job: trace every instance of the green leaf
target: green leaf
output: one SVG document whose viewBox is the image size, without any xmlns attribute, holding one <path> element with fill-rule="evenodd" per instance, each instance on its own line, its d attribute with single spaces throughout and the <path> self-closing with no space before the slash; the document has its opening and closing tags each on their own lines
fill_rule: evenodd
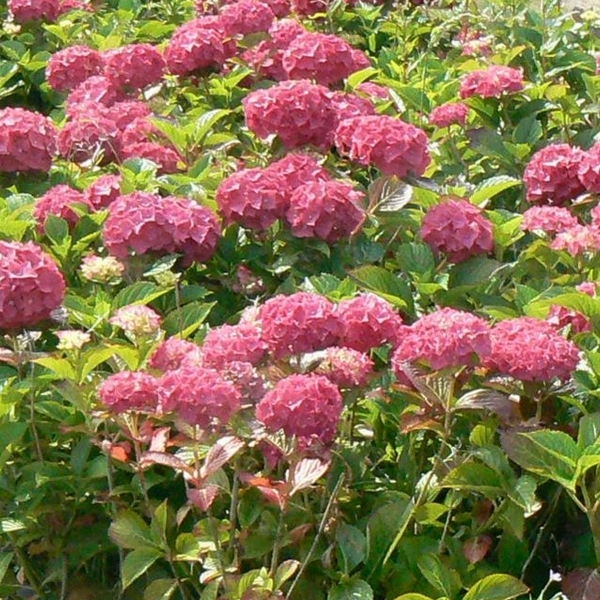
<svg viewBox="0 0 600 600">
<path fill-rule="evenodd" d="M 412 314 L 414 311 L 414 307 L 412 293 L 408 284 L 397 276 L 382 267 L 368 265 L 357 268 L 349 272 L 349 276 L 362 287 L 374 292 L 381 296 L 396 306 Z"/>
<path fill-rule="evenodd" d="M 133 550 L 124 558 L 121 575 L 123 589 L 125 589 L 146 572 L 157 560 L 163 556 L 163 553 L 155 548 L 144 547 Z"/>
<path fill-rule="evenodd" d="M 434 600 L 430 597 L 419 593 L 408 593 L 397 597 L 393 600 Z"/>
<path fill-rule="evenodd" d="M 169 292 L 169 288 L 164 288 L 149 282 L 137 282 L 128 286 L 119 292 L 114 298 L 112 304 L 113 311 L 114 310 L 133 304 L 141 304 L 145 305 Z"/>
<path fill-rule="evenodd" d="M 76 374 L 69 360 L 50 357 L 45 358 L 35 359 L 33 362 L 42 366 L 48 369 L 54 373 L 60 378 L 75 381 L 76 379 Z"/>
<path fill-rule="evenodd" d="M 415 242 L 404 244 L 399 246 L 396 252 L 396 259 L 400 268 L 404 271 L 417 276 L 421 276 L 429 274 L 433 272 L 435 268 L 435 259 L 432 250 L 427 244 Z"/>
<path fill-rule="evenodd" d="M 0 554 L 0 582 L 3 581 L 7 571 L 12 561 L 14 554 L 13 552 L 4 552 Z"/>
<path fill-rule="evenodd" d="M 168 500 L 165 499 L 156 509 L 150 525 L 152 537 L 157 544 L 162 546 L 166 541 L 166 535 L 168 520 Z"/>
<path fill-rule="evenodd" d="M 520 120 L 513 133 L 513 141 L 517 144 L 526 144 L 533 146 L 537 141 L 541 139 L 543 132 L 542 126 L 539 120 L 537 119 L 535 113 Z"/>
<path fill-rule="evenodd" d="M 336 530 L 336 543 L 339 556 L 338 561 L 347 576 L 354 568 L 364 561 L 366 553 L 366 537 L 359 529 L 351 525 L 345 523 L 341 523 Z"/>
<path fill-rule="evenodd" d="M 529 588 L 519 580 L 512 576 L 504 574 L 494 574 L 486 577 L 479 581 L 469 589 L 463 600 L 509 600 L 528 593 Z"/>
<path fill-rule="evenodd" d="M 569 435 L 560 431 L 541 430 L 528 433 L 508 432 L 502 436 L 502 445 L 509 458 L 525 469 L 552 480 L 556 481 L 571 491 L 575 490 L 574 478 L 578 459 L 580 458 L 581 452 L 576 443 Z"/>
<path fill-rule="evenodd" d="M 68 237 L 69 231 L 68 223 L 63 219 L 54 215 L 48 214 L 44 226 L 44 230 L 47 236 L 55 243 L 60 243 Z"/>
<path fill-rule="evenodd" d="M 485 203 L 495 196 L 506 190 L 518 185 L 521 185 L 522 181 L 516 178 L 504 175 L 498 175 L 485 180 L 479 184 L 469 198 L 472 203 L 479 206 Z"/>
<path fill-rule="evenodd" d="M 423 576 L 433 588 L 441 594 L 449 598 L 453 597 L 460 588 L 461 584 L 456 573 L 452 573 L 441 561 L 438 556 L 431 553 L 427 553 L 417 558 L 417 565 L 420 571 Z"/>
<path fill-rule="evenodd" d="M 577 443 L 580 449 L 586 448 L 600 441 L 600 412 L 584 415 L 579 421 L 579 427 Z"/>
<path fill-rule="evenodd" d="M 481 493 L 492 498 L 504 492 L 502 479 L 498 473 L 486 465 L 474 462 L 466 462 L 451 470 L 442 481 L 442 486 L 454 489 Z"/>
<path fill-rule="evenodd" d="M 168 600 L 177 588 L 177 581 L 173 579 L 156 579 L 144 590 L 144 600 Z"/>
<path fill-rule="evenodd" d="M 449 288 L 454 288 L 462 286 L 473 286 L 489 281 L 497 270 L 505 265 L 500 262 L 486 257 L 476 256 L 451 267 L 449 275 Z"/>
<path fill-rule="evenodd" d="M 28 428 L 28 424 L 23 422 L 8 422 L 0 424 L 0 448 L 5 449 L 11 444 L 18 442 L 27 430 Z"/>
<path fill-rule="evenodd" d="M 277 590 L 296 573 L 301 564 L 298 560 L 289 559 L 282 562 L 277 568 L 276 572 L 274 576 L 274 582 L 273 586 L 275 590 Z"/>
<path fill-rule="evenodd" d="M 71 452 L 70 463 L 72 469 L 75 475 L 81 476 L 84 472 L 92 447 L 91 441 L 87 438 L 82 438 L 79 443 L 74 446 Z"/>
<path fill-rule="evenodd" d="M 328 595 L 328 600 L 373 600 L 374 597 L 372 588 L 366 581 L 360 580 L 354 580 L 342 584 L 333 586 Z"/>
<path fill-rule="evenodd" d="M 111 524 L 109 528 L 109 534 L 112 540 L 119 546 L 123 548 L 132 549 L 150 548 L 156 551 L 156 544 L 152 538 L 149 527 L 139 515 L 134 512 L 129 510 L 125 510 L 117 515 L 115 519 Z"/>
<path fill-rule="evenodd" d="M 169 336 L 177 335 L 182 338 L 187 338 L 197 330 L 204 322 L 217 302 L 208 303 L 192 302 L 179 309 L 173 310 L 163 321 L 163 328 Z"/>
</svg>

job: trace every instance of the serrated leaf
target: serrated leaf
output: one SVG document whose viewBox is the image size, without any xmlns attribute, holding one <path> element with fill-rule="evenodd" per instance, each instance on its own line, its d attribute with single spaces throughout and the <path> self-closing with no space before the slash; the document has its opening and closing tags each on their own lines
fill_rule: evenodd
<svg viewBox="0 0 600 600">
<path fill-rule="evenodd" d="M 300 490 L 310 487 L 328 471 L 330 465 L 330 461 L 326 461 L 318 458 L 303 458 L 292 466 L 288 475 L 288 479 L 291 489 L 289 493 L 290 497 Z"/>
<path fill-rule="evenodd" d="M 462 286 L 474 286 L 489 281 L 500 268 L 504 267 L 504 263 L 485 257 L 475 256 L 471 258 L 455 265 L 450 269 L 449 276 L 449 288 L 454 288 Z"/>
<path fill-rule="evenodd" d="M 61 378 L 74 381 L 76 378 L 75 370 L 69 361 L 65 359 L 61 359 L 50 357 L 35 359 L 33 362 L 46 368 Z"/>
<path fill-rule="evenodd" d="M 376 293 L 393 304 L 412 314 L 414 311 L 414 307 L 412 293 L 407 283 L 386 269 L 376 266 L 368 265 L 354 269 L 348 273 L 351 279 L 357 282 L 360 286 Z"/>
<path fill-rule="evenodd" d="M 125 589 L 146 572 L 157 560 L 163 556 L 162 552 L 154 548 L 146 547 L 142 547 L 131 551 L 125 558 L 122 565 L 121 576 L 123 589 Z"/>
<path fill-rule="evenodd" d="M 328 600 L 373 600 L 374 597 L 372 588 L 366 581 L 360 580 L 354 580 L 345 583 L 333 586 L 328 595 Z"/>
<path fill-rule="evenodd" d="M 336 542 L 339 555 L 339 561 L 344 571 L 347 576 L 357 566 L 364 561 L 366 553 L 366 537 L 359 529 L 351 525 L 345 523 L 341 523 L 336 530 Z"/>
<path fill-rule="evenodd" d="M 44 225 L 45 234 L 55 243 L 59 243 L 66 239 L 69 233 L 69 227 L 67 222 L 63 219 L 54 215 L 50 214 L 46 216 L 46 219 Z"/>
<path fill-rule="evenodd" d="M 177 581 L 173 579 L 158 579 L 149 584 L 144 593 L 143 600 L 168 600 L 177 588 Z"/>
<path fill-rule="evenodd" d="M 509 600 L 525 594 L 529 591 L 529 588 L 519 580 L 512 576 L 504 574 L 497 574 L 485 577 L 472 586 L 464 597 L 464 600 Z"/>
<path fill-rule="evenodd" d="M 600 442 L 600 412 L 585 415 L 579 420 L 578 427 L 579 428 L 577 441 L 578 445 L 581 449 L 587 448 L 587 447 Z"/>
<path fill-rule="evenodd" d="M 215 302 L 210 303 L 192 302 L 179 309 L 175 309 L 163 321 L 163 328 L 169 336 L 177 335 L 183 338 L 187 338 L 201 326 L 209 315 L 211 311 L 216 304 Z"/>
<path fill-rule="evenodd" d="M 245 446 L 244 442 L 234 436 L 225 436 L 213 444 L 206 455 L 203 466 L 201 467 L 200 474 L 201 478 L 205 479 L 209 477 L 226 464 Z"/>
<path fill-rule="evenodd" d="M 370 206 L 373 206 L 375 211 L 382 212 L 395 212 L 399 211 L 412 201 L 414 188 L 396 176 L 384 176 L 377 179 L 369 185 L 368 192 Z"/>
<path fill-rule="evenodd" d="M 461 586 L 456 574 L 451 572 L 441 561 L 439 557 L 431 553 L 427 553 L 417 558 L 417 567 L 423 576 L 433 588 L 441 594 L 447 597 L 453 597 Z"/>
<path fill-rule="evenodd" d="M 496 471 L 486 465 L 475 462 L 466 462 L 451 470 L 442 481 L 442 487 L 448 487 L 453 489 L 477 492 L 492 497 L 503 493 L 504 489 L 502 478 Z"/>
<path fill-rule="evenodd" d="M 113 311 L 125 306 L 142 304 L 145 305 L 169 292 L 169 288 L 162 288 L 155 284 L 148 282 L 137 282 L 128 286 L 119 292 L 114 298 L 112 304 Z"/>
<path fill-rule="evenodd" d="M 515 462 L 525 469 L 552 480 L 556 481 L 568 489 L 574 491 L 575 487 L 574 478 L 576 472 L 577 462 L 580 457 L 581 452 L 576 443 L 569 435 L 560 431 L 541 430 L 527 433 L 510 431 L 501 436 L 502 446 L 511 460 Z"/>
<path fill-rule="evenodd" d="M 28 429 L 28 424 L 24 422 L 8 422 L 0 424 L 0 447 L 3 451 L 10 445 L 19 441 Z"/>
<path fill-rule="evenodd" d="M 119 513 L 109 527 L 109 535 L 114 542 L 122 548 L 133 549 L 149 548 L 155 551 L 157 550 L 156 545 L 151 535 L 149 526 L 145 522 L 139 515 L 132 511 L 127 510 Z"/>
<path fill-rule="evenodd" d="M 274 582 L 273 586 L 275 590 L 277 590 L 296 573 L 299 568 L 301 564 L 299 561 L 291 559 L 282 562 L 277 568 L 274 578 Z"/>
<path fill-rule="evenodd" d="M 479 206 L 485 203 L 495 196 L 506 190 L 518 185 L 521 185 L 522 181 L 516 178 L 504 175 L 498 175 L 485 180 L 479 184 L 469 198 L 472 203 Z"/>
</svg>

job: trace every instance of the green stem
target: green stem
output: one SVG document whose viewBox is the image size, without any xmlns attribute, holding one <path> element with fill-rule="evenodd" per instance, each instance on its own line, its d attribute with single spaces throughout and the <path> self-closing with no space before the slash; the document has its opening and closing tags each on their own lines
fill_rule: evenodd
<svg viewBox="0 0 600 600">
<path fill-rule="evenodd" d="M 269 575 L 272 579 L 274 577 L 278 566 L 279 554 L 281 547 L 283 539 L 285 509 L 281 509 L 275 540 L 273 546 Z"/>
</svg>

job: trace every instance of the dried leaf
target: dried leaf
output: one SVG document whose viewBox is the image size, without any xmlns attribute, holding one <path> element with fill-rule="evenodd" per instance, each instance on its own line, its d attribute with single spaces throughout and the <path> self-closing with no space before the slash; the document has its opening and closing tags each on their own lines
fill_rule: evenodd
<svg viewBox="0 0 600 600">
<path fill-rule="evenodd" d="M 155 430 L 152 434 L 149 450 L 156 452 L 165 452 L 169 438 L 170 428 L 168 427 L 160 427 Z"/>
</svg>

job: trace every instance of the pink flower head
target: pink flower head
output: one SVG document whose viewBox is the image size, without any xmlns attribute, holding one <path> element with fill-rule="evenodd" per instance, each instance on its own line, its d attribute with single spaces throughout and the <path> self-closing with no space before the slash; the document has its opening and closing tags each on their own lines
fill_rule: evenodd
<svg viewBox="0 0 600 600">
<path fill-rule="evenodd" d="M 524 172 L 523 178 L 526 189 L 526 197 L 529 202 L 537 204 L 562 205 L 572 200 L 585 191 L 585 188 L 578 177 L 578 172 L 585 155 L 583 151 L 567 144 L 552 144 L 538 151 L 533 155 Z"/>
<path fill-rule="evenodd" d="M 266 354 L 267 346 L 261 337 L 261 333 L 258 327 L 248 324 L 241 324 L 237 325 L 222 325 L 209 331 L 204 340 L 202 348 L 205 366 L 217 369 L 229 363 L 236 362 L 245 362 L 254 365 L 258 364 Z"/>
<path fill-rule="evenodd" d="M 350 93 L 336 91 L 330 93 L 330 99 L 335 117 L 335 121 L 336 125 L 345 120 L 350 118 L 376 115 L 376 109 L 374 104 L 369 99 Z"/>
<path fill-rule="evenodd" d="M 473 256 L 490 253 L 494 249 L 493 225 L 482 213 L 480 208 L 463 199 L 450 199 L 431 208 L 424 217 L 421 228 L 421 238 L 435 251 L 445 253 L 451 262 L 459 263 Z"/>
<path fill-rule="evenodd" d="M 233 384 L 226 380 L 216 371 L 208 368 L 187 366 L 168 372 L 161 377 L 160 384 L 163 407 L 165 411 L 172 411 L 187 423 L 205 429 L 217 423 L 226 424 L 241 405 L 241 399 L 239 393 Z"/>
<path fill-rule="evenodd" d="M 59 0 L 8 0 L 8 7 L 17 22 L 22 23 L 35 20 L 45 20 L 51 22 L 55 21 L 59 13 Z"/>
<path fill-rule="evenodd" d="M 84 193 L 85 201 L 91 205 L 94 210 L 101 210 L 106 208 L 121 195 L 120 187 L 122 179 L 120 175 L 103 175 L 96 179 Z"/>
<path fill-rule="evenodd" d="M 269 33 L 276 47 L 283 49 L 287 48 L 292 41 L 297 37 L 307 32 L 303 25 L 298 21 L 294 19 L 289 18 L 287 19 L 279 19 L 273 22 L 269 30 Z"/>
<path fill-rule="evenodd" d="M 148 306 L 140 305 L 128 305 L 117 310 L 109 320 L 109 323 L 122 329 L 127 333 L 137 337 L 142 336 L 150 336 L 155 335 L 159 331 L 161 323 L 161 316 Z"/>
<path fill-rule="evenodd" d="M 110 253 L 119 258 L 127 258 L 132 250 L 137 256 L 150 252 L 161 255 L 179 252 L 184 253 L 184 263 L 188 265 L 193 261 L 203 262 L 209 259 L 215 251 L 220 235 L 218 222 L 214 214 L 208 209 L 190 200 L 175 198 L 164 198 L 144 192 L 135 192 L 118 198 L 109 207 L 109 216 L 104 225 L 103 239 Z"/>
<path fill-rule="evenodd" d="M 0 172 L 35 171 L 47 172 L 51 167 L 53 155 L 56 151 L 56 141 L 57 131 L 51 120 L 43 115 L 20 108 L 5 108 L 0 110 Z"/>
<path fill-rule="evenodd" d="M 320 13 L 326 13 L 329 4 L 329 0 L 291 0 L 292 11 L 299 16 L 311 16 Z"/>
<path fill-rule="evenodd" d="M 573 227 L 578 225 L 578 220 L 567 208 L 552 206 L 532 206 L 523 213 L 523 221 L 520 227 L 525 231 L 541 231 L 547 234 L 553 234 L 565 231 Z"/>
<path fill-rule="evenodd" d="M 52 55 L 47 64 L 46 71 L 46 77 L 49 85 L 55 90 L 63 92 L 72 90 L 78 86 L 90 77 L 99 74 L 102 68 L 103 64 L 101 56 L 99 52 L 85 45 L 74 45 L 59 51 Z"/>
<path fill-rule="evenodd" d="M 381 101 L 390 100 L 389 88 L 372 82 L 367 81 L 363 82 L 357 86 L 356 91 L 359 93 Z"/>
<path fill-rule="evenodd" d="M 416 176 L 421 176 L 430 162 L 428 147 L 428 139 L 425 133 L 417 127 L 395 118 L 383 115 L 357 117 L 344 120 L 338 126 L 335 132 L 335 145 L 341 154 L 364 165 L 370 165 L 376 167 L 386 175 L 396 175 L 401 178 L 411 173 Z"/>
<path fill-rule="evenodd" d="M 234 40 L 229 40 L 224 32 L 222 25 L 218 20 L 208 17 L 204 17 L 187 22 L 175 31 L 165 51 L 165 58 L 168 69 L 172 74 L 185 76 L 209 69 L 218 69 L 222 67 L 227 59 L 235 54 L 236 46 Z"/>
<path fill-rule="evenodd" d="M 217 190 L 216 199 L 220 211 L 227 223 L 236 222 L 250 229 L 259 230 L 266 230 L 278 219 L 283 216 L 287 207 L 288 197 L 288 190 L 284 178 L 271 169 L 251 168 L 253 169 L 243 169 L 234 173 L 222 182 Z"/>
<path fill-rule="evenodd" d="M 65 292 L 65 281 L 55 262 L 36 245 L 31 242 L 25 243 L 0 241 L 0 329 L 9 330 L 32 326 L 42 321 L 50 318 L 52 312 L 59 307 L 63 300 Z"/>
<path fill-rule="evenodd" d="M 283 81 L 287 79 L 287 75 L 283 67 L 282 62 L 283 51 L 277 48 L 274 44 L 272 40 L 268 39 L 260 42 L 256 45 L 249 48 L 241 54 L 241 58 L 260 78 L 269 79 L 273 81 Z"/>
<path fill-rule="evenodd" d="M 467 117 L 469 113 L 469 108 L 466 104 L 459 102 L 452 103 L 447 103 L 437 107 L 432 110 L 429 119 L 431 124 L 441 128 L 445 128 L 455 124 L 463 126 L 466 124 Z"/>
<path fill-rule="evenodd" d="M 587 192 L 595 194 L 600 194 L 600 142 L 596 142 L 586 153 L 585 151 L 580 158 L 577 172 L 579 180 Z"/>
<path fill-rule="evenodd" d="M 330 381 L 340 388 L 346 389 L 365 386 L 374 369 L 374 364 L 367 354 L 345 347 L 331 347 L 325 350 L 325 356 L 315 371 L 317 374 L 326 376 Z"/>
<path fill-rule="evenodd" d="M 303 81 L 284 81 L 270 88 L 253 91 L 244 98 L 243 103 L 247 127 L 262 139 L 274 134 L 278 135 L 285 147 L 289 149 L 309 144 L 325 150 L 331 147 L 333 114 L 327 88 Z"/>
<path fill-rule="evenodd" d="M 286 221 L 295 237 L 315 237 L 323 240 L 329 244 L 333 244 L 342 238 L 348 237 L 361 227 L 366 217 L 366 213 L 363 207 L 364 194 L 355 190 L 352 185 L 334 180 L 309 182 L 295 189 L 290 198 L 290 206 L 285 215 Z"/>
<path fill-rule="evenodd" d="M 339 36 L 319 33 L 307 32 L 296 37 L 291 42 L 282 57 L 282 65 L 289 78 L 295 80 L 308 79 L 325 86 L 331 86 L 342 81 L 352 73 L 363 68 L 354 48 L 347 42 Z"/>
<path fill-rule="evenodd" d="M 329 172 L 317 162 L 315 158 L 310 155 L 301 153 L 290 153 L 283 158 L 270 164 L 267 168 L 268 171 L 275 173 L 285 180 L 286 187 L 290 194 L 297 188 L 307 183 L 332 180 Z"/>
<path fill-rule="evenodd" d="M 257 0 L 239 0 L 223 7 L 220 12 L 220 18 L 223 24 L 224 31 L 230 36 L 240 35 L 244 36 L 254 33 L 259 33 L 268 31 L 275 18 L 273 11 L 268 3 Z"/>
<path fill-rule="evenodd" d="M 148 363 L 151 368 L 164 372 L 175 370 L 181 368 L 186 360 L 194 360 L 198 366 L 202 364 L 202 352 L 199 346 L 192 342 L 175 337 L 170 337 L 160 343 L 151 355 Z"/>
<path fill-rule="evenodd" d="M 89 77 L 78 86 L 70 92 L 66 100 L 66 115 L 70 118 L 76 118 L 81 114 L 97 111 L 99 110 L 98 105 L 109 107 L 127 98 L 114 81 L 102 75 L 98 75 Z"/>
<path fill-rule="evenodd" d="M 109 51 L 105 56 L 104 62 L 105 66 L 105 75 L 117 83 L 119 87 L 131 91 L 138 91 L 160 82 L 164 74 L 166 67 L 165 61 L 161 53 L 151 44 L 141 43 L 126 45 Z"/>
<path fill-rule="evenodd" d="M 402 319 L 396 309 L 387 301 L 373 293 L 362 293 L 354 298 L 341 301 L 336 309 L 341 326 L 340 345 L 362 352 L 368 352 L 373 348 L 389 343 L 396 344 L 400 332 L 403 328 Z"/>
<path fill-rule="evenodd" d="M 81 266 L 81 272 L 83 277 L 90 281 L 102 283 L 108 283 L 120 279 L 125 269 L 124 265 L 114 257 L 102 257 L 91 254 L 83 258 Z"/>
<path fill-rule="evenodd" d="M 104 117 L 101 111 L 89 106 L 87 110 L 78 114 L 74 121 L 67 122 L 58 135 L 57 142 L 59 154 L 63 157 L 77 163 L 83 163 L 90 160 L 100 160 L 103 165 L 116 159 L 119 152 L 119 131 L 113 120 Z"/>
<path fill-rule="evenodd" d="M 144 102 L 133 100 L 117 101 L 109 107 L 105 113 L 108 118 L 113 121 L 119 130 L 123 132 L 133 125 L 140 126 L 140 119 L 149 125 L 152 125 L 148 118 L 153 116 L 150 107 Z M 147 141 L 144 138 L 138 141 Z"/>
<path fill-rule="evenodd" d="M 287 436 L 294 436 L 304 441 L 315 439 L 327 444 L 333 441 L 335 437 L 343 405 L 341 394 L 335 385 L 324 376 L 311 374 L 312 375 L 292 375 L 278 382 L 273 390 L 267 393 L 258 404 L 256 411 L 257 419 L 263 423 L 271 431 L 283 430 Z"/>
<path fill-rule="evenodd" d="M 62 15 L 68 12 L 76 10 L 84 11 L 89 12 L 94 12 L 94 7 L 90 4 L 88 0 L 60 0 L 59 15 Z"/>
<path fill-rule="evenodd" d="M 586 226 L 578 224 L 558 233 L 550 245 L 553 250 L 566 250 L 571 256 L 577 256 L 586 252 L 595 252 L 600 250 L 600 230 L 592 226 Z"/>
<path fill-rule="evenodd" d="M 86 197 L 79 191 L 74 189 L 67 185 L 57 185 L 50 189 L 41 197 L 37 201 L 33 211 L 33 215 L 38 225 L 38 232 L 43 233 L 48 214 L 64 219 L 69 225 L 71 229 L 80 221 L 80 215 L 72 209 L 74 205 L 87 205 Z"/>
<path fill-rule="evenodd" d="M 124 371 L 110 376 L 98 387 L 98 394 L 101 401 L 108 409 L 117 414 L 130 411 L 156 411 L 159 404 L 159 381 L 148 373 Z"/>
<path fill-rule="evenodd" d="M 149 160 L 155 163 L 158 168 L 157 172 L 159 175 L 176 173 L 183 170 L 186 167 L 184 161 L 180 154 L 173 148 L 154 142 L 142 142 L 122 146 L 119 155 L 122 160 L 126 160 L 136 158 L 141 158 Z"/>
<path fill-rule="evenodd" d="M 473 96 L 479 96 L 484 98 L 495 97 L 499 97 L 504 93 L 513 93 L 521 91 L 524 87 L 523 78 L 523 74 L 521 70 L 505 66 L 493 65 L 486 69 L 478 70 L 468 73 L 461 79 L 460 90 L 460 98 L 467 98 Z"/>
<path fill-rule="evenodd" d="M 288 296 L 278 295 L 266 301 L 260 309 L 259 315 L 262 338 L 275 358 L 279 358 L 290 355 L 320 350 L 333 345 L 338 341 L 340 330 L 340 324 L 333 304 L 325 298 L 316 294 L 305 292 L 298 292 Z"/>
<path fill-rule="evenodd" d="M 234 361 L 224 365 L 218 370 L 222 377 L 233 384 L 240 394 L 243 400 L 256 403 L 264 396 L 267 391 L 264 379 L 255 367 L 250 363 L 246 362 Z"/>
<path fill-rule="evenodd" d="M 559 334 L 551 324 L 534 318 L 520 317 L 499 322 L 491 329 L 491 353 L 484 361 L 484 365 L 500 373 L 525 381 L 546 381 L 556 378 L 563 380 L 569 379 L 579 360 L 579 349 Z"/>
<path fill-rule="evenodd" d="M 397 375 L 402 376 L 402 363 L 419 361 L 424 361 L 434 370 L 473 364 L 475 355 L 481 359 L 489 355 L 491 347 L 490 336 L 490 328 L 486 321 L 470 313 L 449 308 L 443 308 L 422 317 L 412 325 L 404 329 L 397 348 L 393 356 L 392 363 Z"/>
</svg>

